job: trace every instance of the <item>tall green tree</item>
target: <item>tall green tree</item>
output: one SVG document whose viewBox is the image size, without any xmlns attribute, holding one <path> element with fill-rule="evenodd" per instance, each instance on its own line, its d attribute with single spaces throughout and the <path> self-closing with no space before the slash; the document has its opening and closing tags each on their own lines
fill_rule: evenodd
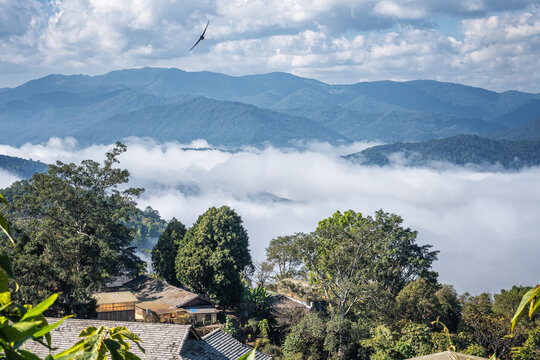
<svg viewBox="0 0 540 360">
<path fill-rule="evenodd" d="M 11 215 L 19 234 L 13 258 L 14 266 L 21 284 L 20 296 L 25 303 L 33 303 L 55 293 L 63 294 L 52 307 L 57 314 L 75 313 L 82 316 L 92 307 L 86 307 L 91 293 L 103 287 L 110 280 L 119 274 L 135 275 L 141 270 L 142 262 L 135 254 L 135 248 L 131 246 L 133 232 L 121 223 L 136 211 L 134 197 L 141 193 L 143 189 L 127 188 L 120 190 L 129 181 L 129 171 L 115 167 L 119 155 L 126 151 L 126 147 L 118 142 L 115 148 L 106 153 L 106 158 L 103 164 L 90 160 L 83 160 L 80 165 L 60 163 L 50 165 L 47 173 L 36 174 L 22 185 L 21 196 L 14 196 L 15 213 Z"/>
<path fill-rule="evenodd" d="M 235 211 L 225 205 L 219 208 L 212 207 L 197 219 L 193 227 L 189 229 L 180 244 L 176 262 L 176 271 L 178 280 L 200 294 L 204 295 L 213 299 L 223 306 L 232 307 L 240 303 L 244 294 L 244 286 L 241 279 L 241 271 L 253 265 L 248 247 L 248 235 L 242 224 L 242 219 Z"/>
<path fill-rule="evenodd" d="M 302 258 L 296 249 L 297 239 L 304 234 L 295 234 L 293 235 L 281 236 L 271 240 L 269 245 L 266 249 L 266 260 L 277 268 L 277 280 L 281 280 L 287 278 L 293 278 L 299 274 L 302 263 Z"/>
<path fill-rule="evenodd" d="M 178 253 L 178 248 L 186 233 L 186 226 L 175 218 L 174 217 L 167 225 L 163 233 L 160 235 L 158 240 L 152 251 L 151 257 L 153 270 L 170 284 L 177 286 L 180 285 L 176 275 L 175 264 L 176 257 Z"/>
<path fill-rule="evenodd" d="M 377 293 L 382 292 L 390 293 L 394 296 L 409 282 L 419 277 L 433 279 L 435 276 L 431 270 L 431 264 L 436 258 L 437 252 L 431 251 L 429 245 L 420 246 L 415 243 L 417 233 L 401 226 L 403 220 L 397 215 L 386 213 L 380 210 L 375 213 L 375 217 L 367 216 L 349 210 L 343 213 L 337 211 L 330 218 L 320 221 L 315 232 L 298 238 L 298 249 L 314 282 L 318 283 L 323 289 L 331 307 L 338 313 L 343 322 L 354 308 L 365 302 L 377 302 Z M 346 335 L 340 332 L 337 358 L 343 358 L 343 341 Z"/>
</svg>

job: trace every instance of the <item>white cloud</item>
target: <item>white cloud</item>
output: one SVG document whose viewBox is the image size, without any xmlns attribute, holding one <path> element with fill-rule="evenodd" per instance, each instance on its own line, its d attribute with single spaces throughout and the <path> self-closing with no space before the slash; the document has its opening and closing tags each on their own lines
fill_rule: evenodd
<svg viewBox="0 0 540 360">
<path fill-rule="evenodd" d="M 208 0 L 196 1 L 160 0 L 151 2 L 138 0 L 103 1 L 93 0 L 24 1 L 0 0 L 0 69 L 4 75 L 2 86 L 17 84 L 25 80 L 50 73 L 101 73 L 120 68 L 150 66 L 175 66 L 190 70 L 212 70 L 235 75 L 273 71 L 285 71 L 334 83 L 352 82 L 365 80 L 426 78 L 459 82 L 501 90 L 512 88 L 538 92 L 538 72 L 534 70 L 540 50 L 538 35 L 539 1 L 465 1 L 375 0 L 259 1 Z M 457 23 L 462 18 L 463 34 L 437 31 L 437 16 L 444 16 Z M 211 21 L 206 40 L 191 53 L 187 51 L 198 37 L 207 20 Z"/>
<path fill-rule="evenodd" d="M 531 284 L 537 280 L 534 274 L 540 252 L 536 245 L 540 228 L 537 218 L 540 190 L 537 186 L 540 168 L 532 168 L 512 173 L 484 171 L 439 164 L 438 169 L 407 168 L 397 165 L 383 168 L 354 165 L 338 157 L 350 151 L 363 149 L 367 144 L 354 144 L 351 148 L 331 146 L 327 144 L 309 144 L 302 150 L 268 148 L 263 150 L 247 149 L 235 152 L 184 150 L 185 147 L 207 147 L 205 142 L 190 144 L 167 143 L 163 144 L 132 139 L 128 143 L 128 153 L 121 155 L 121 166 L 128 168 L 132 175 L 132 186 L 144 186 L 146 190 L 139 202 L 140 207 L 151 205 L 167 218 L 176 217 L 188 225 L 211 206 L 230 205 L 241 215 L 250 236 L 252 252 L 256 258 L 264 257 L 264 248 L 273 237 L 301 231 L 308 232 L 314 229 L 318 221 L 329 216 L 336 210 L 353 209 L 367 215 L 381 208 L 403 216 L 406 226 L 419 231 L 418 242 L 431 244 L 441 252 L 435 266 L 443 282 L 455 284 L 460 291 L 496 291 L 517 284 Z M 19 148 L 0 146 L 0 153 L 43 160 L 49 162 L 58 157 L 65 161 L 79 161 L 86 158 L 101 159 L 109 146 L 95 146 L 78 150 L 72 142 L 55 139 L 45 146 L 27 144 Z M 0 174 L 3 183 L 11 181 L 5 174 Z"/>
<path fill-rule="evenodd" d="M 19 180 L 21 179 L 17 176 L 3 169 L 0 169 L 0 188 L 4 188 L 9 186 L 14 182 Z"/>
</svg>

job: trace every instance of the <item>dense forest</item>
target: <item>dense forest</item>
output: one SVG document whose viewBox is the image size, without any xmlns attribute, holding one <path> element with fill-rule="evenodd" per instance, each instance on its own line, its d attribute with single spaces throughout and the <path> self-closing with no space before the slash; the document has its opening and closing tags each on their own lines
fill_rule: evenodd
<svg viewBox="0 0 540 360">
<path fill-rule="evenodd" d="M 540 140 L 523 140 L 517 141 L 489 139 L 473 135 L 460 135 L 442 139 L 435 139 L 424 142 L 414 143 L 398 143 L 371 147 L 358 153 L 347 155 L 346 159 L 356 162 L 369 165 L 389 165 L 394 160 L 409 166 L 428 166 L 434 162 L 445 162 L 458 165 L 472 164 L 477 165 L 500 165 L 507 169 L 518 169 L 528 166 L 535 166 L 540 164 Z"/>
<path fill-rule="evenodd" d="M 530 287 L 513 287 L 496 294 L 458 294 L 451 284 L 441 284 L 433 267 L 439 252 L 430 245 L 420 245 L 416 242 L 417 232 L 404 226 L 401 216 L 380 210 L 370 215 L 351 210 L 336 212 L 321 220 L 312 232 L 292 234 L 271 239 L 263 262 L 252 261 L 249 249 L 249 239 L 240 215 L 227 206 L 209 208 L 190 228 L 174 218 L 166 225 L 152 251 L 153 275 L 212 299 L 229 313 L 223 329 L 240 340 L 253 344 L 259 342 L 258 349 L 280 359 L 362 359 L 381 360 L 404 359 L 451 349 L 468 354 L 488 357 L 494 354 L 501 360 L 535 360 L 540 353 L 540 325 L 537 315 L 523 317 L 512 332 L 512 317 Z M 141 237 L 156 235 L 163 224 L 157 212 L 148 208 L 142 213 L 148 222 L 137 230 L 128 227 L 141 213 L 136 207 L 136 199 L 144 189 L 127 187 L 130 176 L 128 171 L 117 167 L 118 156 L 127 149 L 120 142 L 107 155 L 103 163 L 87 160 L 77 164 L 51 164 L 46 173 L 38 173 L 1 191 L 8 201 L 0 209 L 6 218 L 16 246 L 4 248 L 11 260 L 21 290 L 13 294 L 13 300 L 28 304 L 34 304 L 56 294 L 61 294 L 45 314 L 55 316 L 73 314 L 79 317 L 94 316 L 90 295 L 120 275 L 132 277 L 147 271 L 145 264 L 135 255 L 134 239 L 138 231 Z M 296 306 L 273 301 L 278 293 L 303 301 L 305 305 Z"/>
</svg>

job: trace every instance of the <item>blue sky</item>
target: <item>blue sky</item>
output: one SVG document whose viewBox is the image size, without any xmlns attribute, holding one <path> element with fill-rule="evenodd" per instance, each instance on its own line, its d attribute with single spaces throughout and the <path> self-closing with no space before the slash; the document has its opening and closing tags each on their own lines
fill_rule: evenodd
<svg viewBox="0 0 540 360">
<path fill-rule="evenodd" d="M 462 83 L 500 91 L 514 89 L 540 93 L 540 72 L 537 68 L 540 55 L 540 0 L 212 0 L 114 0 L 57 0 L 53 1 L 21 0 L 0 0 L 0 87 L 12 87 L 31 79 L 52 73 L 75 74 L 101 74 L 116 69 L 149 66 L 176 67 L 191 71 L 214 71 L 237 75 L 283 71 L 332 83 L 352 83 L 361 81 L 427 79 Z M 187 51 L 197 39 L 207 20 L 211 20 L 206 39 L 192 51 Z"/>
</svg>

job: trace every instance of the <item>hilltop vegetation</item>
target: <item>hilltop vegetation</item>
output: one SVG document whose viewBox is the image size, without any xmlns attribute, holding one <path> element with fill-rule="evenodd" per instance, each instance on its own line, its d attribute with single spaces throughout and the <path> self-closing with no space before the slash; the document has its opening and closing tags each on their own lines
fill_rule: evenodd
<svg viewBox="0 0 540 360">
<path fill-rule="evenodd" d="M 0 169 L 3 169 L 21 178 L 29 178 L 35 173 L 39 173 L 47 171 L 47 167 L 48 165 L 39 161 L 30 160 L 4 155 L 0 155 Z"/>
</svg>

